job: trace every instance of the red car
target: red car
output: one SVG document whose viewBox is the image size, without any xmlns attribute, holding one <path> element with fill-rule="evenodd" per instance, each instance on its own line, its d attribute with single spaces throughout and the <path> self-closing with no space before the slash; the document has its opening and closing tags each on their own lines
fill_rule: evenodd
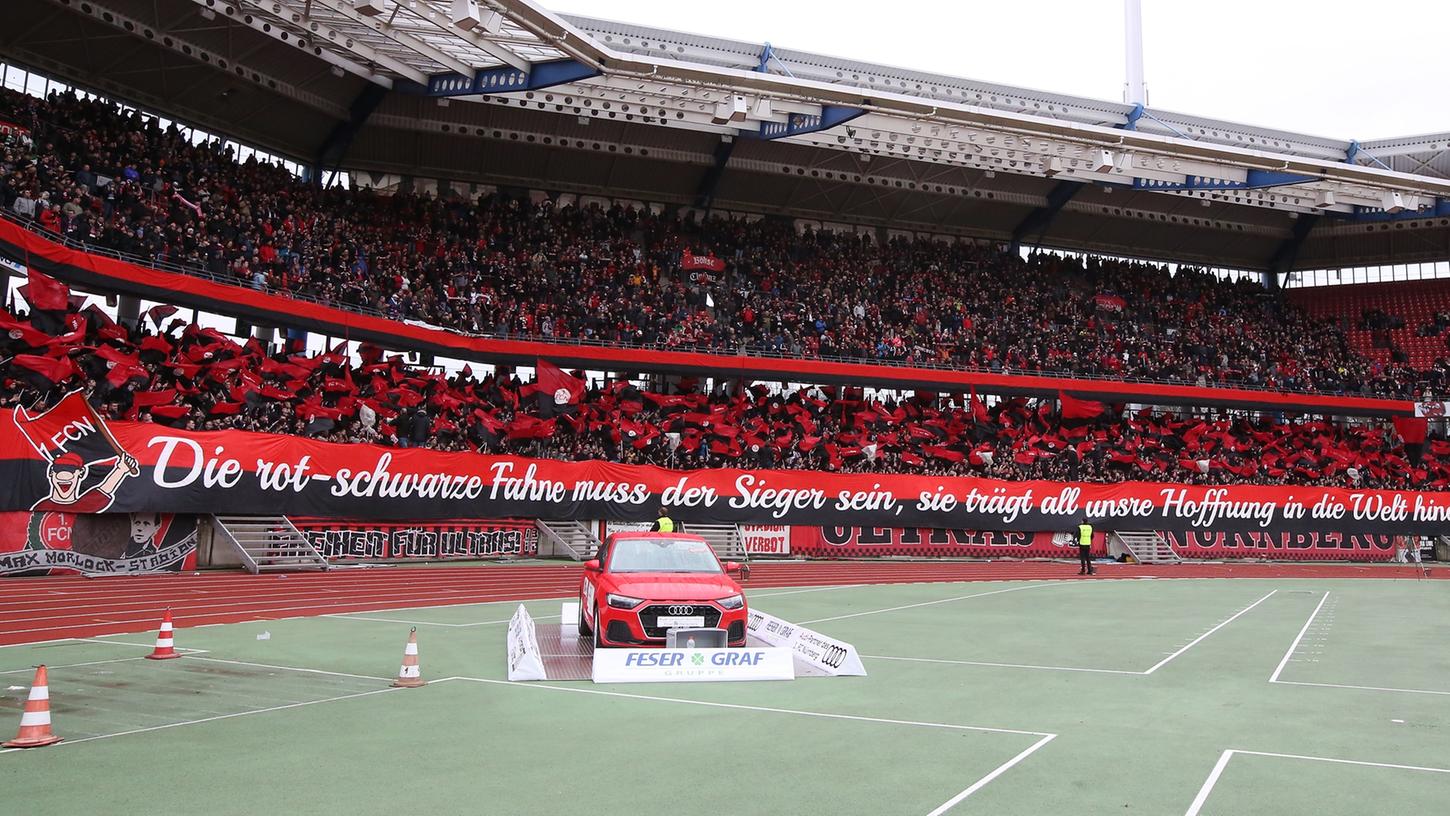
<svg viewBox="0 0 1450 816">
<path fill-rule="evenodd" d="M 726 629 L 729 646 L 745 645 L 748 608 L 740 585 L 728 575 L 740 571 L 737 563 L 722 564 L 703 537 L 678 533 L 618 533 L 610 536 L 594 560 L 586 561 L 581 582 L 579 632 L 582 638 L 592 636 L 596 647 L 621 646 L 664 646 L 668 629 L 708 627 Z"/>
</svg>

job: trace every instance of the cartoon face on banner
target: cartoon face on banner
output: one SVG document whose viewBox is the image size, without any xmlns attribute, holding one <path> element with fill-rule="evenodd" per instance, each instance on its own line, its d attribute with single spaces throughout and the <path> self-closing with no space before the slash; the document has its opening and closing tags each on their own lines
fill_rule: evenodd
<svg viewBox="0 0 1450 816">
<path fill-rule="evenodd" d="M 46 473 L 48 494 L 37 498 L 31 509 L 37 512 L 98 513 L 110 508 L 121 483 L 130 476 L 138 475 L 139 469 L 135 458 L 117 444 L 110 430 L 85 399 L 81 392 L 72 392 L 50 409 L 33 417 L 22 407 L 13 408 L 12 420 L 37 453 L 48 462 Z"/>
</svg>

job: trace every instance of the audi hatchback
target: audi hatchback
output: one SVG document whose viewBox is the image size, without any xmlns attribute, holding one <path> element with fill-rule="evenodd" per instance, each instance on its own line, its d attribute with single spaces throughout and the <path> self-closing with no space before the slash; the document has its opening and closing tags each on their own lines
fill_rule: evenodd
<svg viewBox="0 0 1450 816">
<path fill-rule="evenodd" d="M 748 610 L 742 589 L 730 575 L 740 571 L 735 562 L 721 563 L 704 538 L 678 533 L 619 533 L 611 535 L 594 560 L 586 561 L 580 587 L 579 635 L 593 638 L 596 647 L 623 646 L 663 646 L 669 629 L 709 627 L 726 629 L 729 646 L 745 645 Z"/>
</svg>

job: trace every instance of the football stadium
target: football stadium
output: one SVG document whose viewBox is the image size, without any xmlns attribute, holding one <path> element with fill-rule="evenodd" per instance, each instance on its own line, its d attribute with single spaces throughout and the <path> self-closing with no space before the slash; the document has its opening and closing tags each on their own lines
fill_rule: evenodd
<svg viewBox="0 0 1450 816">
<path fill-rule="evenodd" d="M 1450 558 L 1450 113 L 1417 67 L 1450 22 L 1438 3 L 1380 11 L 1316 4 L 1118 2 L 901 6 L 820 2 L 723 8 L 603 1 L 588 15 L 530 0 L 3 0 L 0 34 L 0 814 L 1150 814 L 1154 815 L 1444 813 L 1450 794 Z M 1269 96 L 1280 127 L 1188 111 Z M 1375 89 L 1315 90 L 1317 69 L 1359 61 Z M 992 80 L 965 78 L 973 49 L 995 53 Z M 1310 18 L 1334 18 L 1346 40 L 1320 41 Z M 920 29 L 920 42 L 895 36 L 898 13 Z M 778 43 L 736 35 L 780 27 Z"/>
</svg>

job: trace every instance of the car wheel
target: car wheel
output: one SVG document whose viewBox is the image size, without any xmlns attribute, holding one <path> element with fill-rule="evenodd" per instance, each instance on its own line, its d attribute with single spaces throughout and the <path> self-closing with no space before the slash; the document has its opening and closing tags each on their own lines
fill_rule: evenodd
<svg viewBox="0 0 1450 816">
<path fill-rule="evenodd" d="M 596 613 L 596 624 L 594 634 L 594 645 L 595 649 L 609 648 L 603 639 L 603 627 L 599 625 L 600 623 L 600 619 Z"/>
<path fill-rule="evenodd" d="M 587 623 L 584 614 L 583 607 L 581 604 L 578 620 L 578 634 L 580 638 L 585 638 L 590 637 L 593 633 L 591 629 Z"/>
</svg>

